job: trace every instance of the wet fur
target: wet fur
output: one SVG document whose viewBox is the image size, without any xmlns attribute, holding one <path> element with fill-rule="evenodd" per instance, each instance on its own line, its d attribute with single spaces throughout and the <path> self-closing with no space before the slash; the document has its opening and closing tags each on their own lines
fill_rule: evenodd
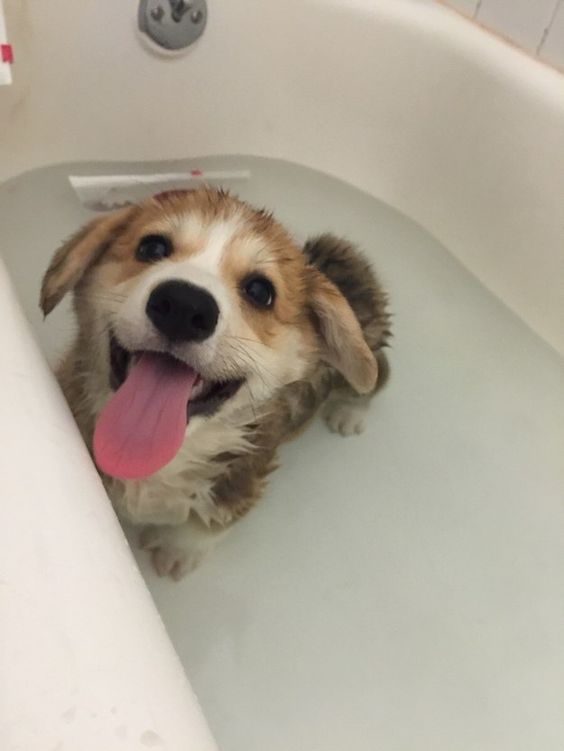
<svg viewBox="0 0 564 751">
<path fill-rule="evenodd" d="M 387 382 L 389 371 L 385 350 L 390 335 L 386 296 L 367 261 L 357 249 L 345 240 L 329 235 L 323 235 L 308 242 L 303 250 L 308 265 L 318 270 L 335 285 L 348 302 L 360 324 L 363 336 L 379 366 L 377 382 L 369 394 L 360 395 L 334 367 L 318 359 L 305 378 L 282 387 L 248 419 L 241 423 L 220 414 L 198 426 L 193 435 L 188 435 L 179 453 L 172 463 L 147 480 L 126 482 L 104 477 L 107 490 L 120 516 L 137 524 L 147 525 L 141 535 L 141 545 L 151 552 L 157 572 L 178 578 L 196 565 L 207 551 L 235 521 L 247 513 L 262 495 L 269 475 L 277 466 L 277 450 L 280 444 L 298 434 L 323 406 L 329 427 L 343 433 L 360 432 L 360 420 L 372 397 Z M 94 376 L 96 361 L 100 354 L 93 345 L 93 336 L 80 304 L 83 281 L 75 289 L 75 306 L 79 321 L 78 337 L 58 370 L 59 381 L 87 445 L 91 445 L 95 419 L 107 396 L 107 388 L 102 389 Z M 47 281 L 43 291 L 44 308 L 50 310 L 62 295 L 48 287 Z M 110 236 L 118 237 L 131 213 L 125 212 L 114 218 Z M 63 265 L 64 247 L 55 258 L 56 270 Z M 70 243 L 85 236 L 83 229 Z M 104 243 L 103 253 L 111 244 L 111 238 Z"/>
</svg>

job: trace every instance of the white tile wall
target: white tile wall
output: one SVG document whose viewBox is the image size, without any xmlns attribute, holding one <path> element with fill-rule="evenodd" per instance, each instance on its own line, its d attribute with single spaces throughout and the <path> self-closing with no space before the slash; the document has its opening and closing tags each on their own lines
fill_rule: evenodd
<svg viewBox="0 0 564 751">
<path fill-rule="evenodd" d="M 545 30 L 550 24 L 556 5 L 556 0 L 482 0 L 476 15 L 477 20 L 494 29 L 500 30 L 525 49 L 532 52 L 536 51 Z"/>
<path fill-rule="evenodd" d="M 564 0 L 441 0 L 461 12 L 506 37 L 528 52 L 538 55 L 541 59 L 556 66 L 564 67 Z"/>
<path fill-rule="evenodd" d="M 539 56 L 544 60 L 564 68 L 564 0 L 559 0 L 552 23 L 548 29 L 545 39 L 541 43 L 539 49 Z"/>
<path fill-rule="evenodd" d="M 468 16 L 473 17 L 477 9 L 478 5 L 478 0 L 448 0 L 448 4 Z"/>
</svg>

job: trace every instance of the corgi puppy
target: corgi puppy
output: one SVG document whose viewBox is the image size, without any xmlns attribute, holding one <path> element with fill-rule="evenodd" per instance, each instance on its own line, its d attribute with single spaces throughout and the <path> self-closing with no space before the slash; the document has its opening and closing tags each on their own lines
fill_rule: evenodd
<svg viewBox="0 0 564 751">
<path fill-rule="evenodd" d="M 195 567 L 222 535 L 257 502 L 264 490 L 267 476 L 277 465 L 277 446 L 297 433 L 321 409 L 330 428 L 346 436 L 361 432 L 370 398 L 387 381 L 389 367 L 384 351 L 389 335 L 388 300 L 367 261 L 346 241 L 324 234 L 300 248 L 269 212 L 258 210 L 223 191 L 205 188 L 164 193 L 91 221 L 56 252 L 43 280 L 40 305 L 47 316 L 68 291 L 73 293 L 78 332 L 56 374 L 80 430 L 94 458 L 119 517 L 140 527 L 140 545 L 150 553 L 157 573 L 177 579 Z"/>
</svg>

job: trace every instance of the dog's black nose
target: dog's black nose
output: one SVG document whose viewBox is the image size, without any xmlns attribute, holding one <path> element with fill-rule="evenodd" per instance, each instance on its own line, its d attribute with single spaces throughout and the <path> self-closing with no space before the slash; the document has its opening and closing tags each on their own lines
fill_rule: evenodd
<svg viewBox="0 0 564 751">
<path fill-rule="evenodd" d="M 201 288 L 179 280 L 172 280 L 161 283 L 151 293 L 146 306 L 146 314 L 157 329 L 171 341 L 185 341 L 200 342 L 209 337 L 215 330 L 219 314 L 219 309 L 215 300 L 210 293 Z"/>
</svg>

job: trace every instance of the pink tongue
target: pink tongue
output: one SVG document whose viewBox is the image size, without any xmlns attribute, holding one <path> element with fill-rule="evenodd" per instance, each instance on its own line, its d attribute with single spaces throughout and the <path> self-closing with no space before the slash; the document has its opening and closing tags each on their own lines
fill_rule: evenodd
<svg viewBox="0 0 564 751">
<path fill-rule="evenodd" d="M 96 423 L 93 441 L 94 458 L 99 468 L 106 474 L 121 479 L 139 479 L 149 476 L 170 462 L 178 452 L 185 434 L 187 423 L 187 406 L 197 375 L 191 368 L 167 356 L 154 353 L 145 353 L 131 368 L 126 380 L 105 406 Z"/>
</svg>

